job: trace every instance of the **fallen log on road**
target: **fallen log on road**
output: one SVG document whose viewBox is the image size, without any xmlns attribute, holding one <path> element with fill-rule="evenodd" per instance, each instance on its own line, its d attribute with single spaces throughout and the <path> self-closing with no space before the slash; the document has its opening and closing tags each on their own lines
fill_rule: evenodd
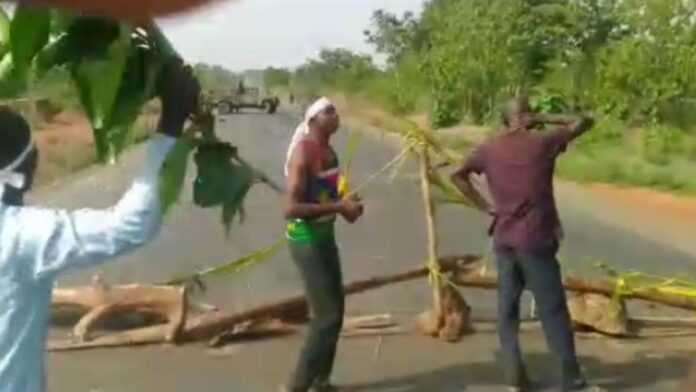
<svg viewBox="0 0 696 392">
<path fill-rule="evenodd" d="M 626 300 L 639 300 L 687 310 L 696 310 L 696 298 L 694 298 L 661 292 L 657 289 L 653 288 L 638 288 L 623 294 L 622 292 L 621 297 Z M 592 279 L 576 277 L 566 277 L 564 280 L 564 286 L 567 291 L 583 293 L 591 293 L 603 295 L 611 297 L 615 295 L 616 291 L 616 283 L 607 279 Z M 452 281 L 456 286 L 486 289 L 497 289 L 498 285 L 496 274 L 482 274 L 478 271 L 470 269 L 455 272 L 452 277 Z"/>
<path fill-rule="evenodd" d="M 172 342 L 176 341 L 186 319 L 188 307 L 188 298 L 185 287 L 147 285 L 143 284 L 107 285 L 98 275 L 94 277 L 91 285 L 72 288 L 57 288 L 53 290 L 52 301 L 52 311 L 54 316 L 77 309 L 83 314 L 72 330 L 72 338 L 61 342 L 50 342 L 48 349 L 52 351 L 64 351 L 104 347 L 111 347 L 153 343 Z M 92 334 L 96 327 L 110 320 L 129 317 L 139 315 L 153 320 L 157 325 L 147 326 L 103 335 L 92 338 Z"/>
<path fill-rule="evenodd" d="M 230 314 L 222 313 L 203 314 L 189 320 L 181 333 L 181 340 L 186 341 L 206 340 L 232 329 L 236 325 L 250 320 L 263 319 L 305 319 L 308 311 L 306 299 L 303 294 L 283 300 L 263 305 L 243 312 Z M 376 277 L 351 283 L 344 286 L 344 291 L 346 295 L 356 294 L 393 284 L 422 278 L 429 275 L 430 271 L 427 267 L 423 266 L 399 274 Z M 441 263 L 441 269 L 443 273 L 450 272 L 460 269 L 464 269 L 469 265 L 473 265 L 476 261 L 480 260 L 480 256 L 467 255 L 463 256 L 454 256 L 442 258 Z"/>
<path fill-rule="evenodd" d="M 102 281 L 101 276 L 97 275 L 93 279 L 91 285 L 73 288 L 57 288 L 53 290 L 52 299 L 52 308 L 54 312 L 59 312 L 63 309 L 78 308 L 86 311 L 73 330 L 73 337 L 82 343 L 91 340 L 91 334 L 95 327 L 109 318 L 132 314 L 146 315 L 165 322 L 162 326 L 167 341 L 174 341 L 186 319 L 188 304 L 186 291 L 184 287 L 163 286 L 140 284 L 116 285 L 109 285 Z"/>
<path fill-rule="evenodd" d="M 92 286 L 69 289 L 58 289 L 54 291 L 53 303 L 54 309 L 66 306 L 76 306 L 88 309 L 98 309 L 88 312 L 78 325 L 88 325 L 86 333 L 74 333 L 82 339 L 49 342 L 48 347 L 49 351 L 69 351 L 99 348 L 193 341 L 209 341 L 233 332 L 237 326 L 252 322 L 277 319 L 285 321 L 306 321 L 308 310 L 305 298 L 301 295 L 236 314 L 227 314 L 220 312 L 207 312 L 191 318 L 184 324 L 188 305 L 183 289 L 179 287 L 134 285 L 107 287 L 103 287 L 101 282 L 95 281 Z M 172 313 L 173 317 L 166 317 L 167 312 L 154 312 L 173 322 L 114 333 L 88 340 L 88 332 L 96 322 L 107 316 L 153 309 L 169 309 L 162 304 L 169 303 L 170 294 L 155 293 L 151 289 L 156 291 L 161 289 L 171 293 L 180 293 L 182 301 L 180 308 L 182 313 Z M 372 278 L 345 285 L 345 295 L 355 294 L 392 284 L 423 278 L 430 272 L 425 266 L 398 274 Z M 449 272 L 473 264 L 481 258 L 467 255 L 442 258 L 442 272 Z M 110 303 L 109 312 L 102 311 L 105 300 Z M 141 291 L 145 287 L 149 291 Z M 140 295 L 134 295 L 137 291 Z"/>
<path fill-rule="evenodd" d="M 263 305 L 237 313 L 209 312 L 189 317 L 173 337 L 172 333 L 174 324 L 143 328 L 100 337 L 91 341 L 57 345 L 51 347 L 64 350 L 170 342 L 206 341 L 233 330 L 237 326 L 247 322 L 278 319 L 285 321 L 306 321 L 308 314 L 308 307 L 304 295 L 298 295 L 293 297 Z M 470 255 L 445 257 L 441 259 L 441 273 L 448 274 L 451 284 L 461 287 L 488 289 L 498 289 L 497 275 L 485 272 L 478 262 L 480 257 Z M 427 277 L 431 270 L 424 266 L 396 274 L 381 276 L 354 282 L 344 286 L 345 295 L 356 294 L 390 285 Z M 660 292 L 654 289 L 639 289 L 622 294 L 622 298 L 640 300 L 688 310 L 696 310 L 696 299 Z M 582 293 L 592 293 L 612 297 L 616 288 L 615 282 L 605 279 L 588 279 L 576 277 L 566 277 L 564 281 L 565 290 Z"/>
<path fill-rule="evenodd" d="M 182 333 L 182 340 L 198 340 L 207 339 L 232 328 L 237 324 L 250 320 L 268 318 L 276 318 L 287 319 L 288 315 L 307 315 L 307 304 L 304 296 L 300 295 L 288 299 L 260 306 L 243 312 L 231 314 L 218 313 L 202 315 L 194 318 L 187 322 Z M 441 260 L 442 272 L 451 274 L 451 283 L 461 287 L 488 289 L 497 289 L 498 285 L 496 274 L 486 273 L 482 274 L 476 263 L 480 258 L 476 256 L 467 255 L 446 257 Z M 398 274 L 373 278 L 348 284 L 344 288 L 346 295 L 355 294 L 393 284 L 425 277 L 430 273 L 426 267 L 421 267 Z M 646 289 L 632 292 L 623 296 L 624 299 L 636 299 L 688 310 L 696 310 L 696 300 L 671 294 L 661 293 L 654 290 Z M 568 277 L 564 279 L 564 287 L 569 291 L 584 293 L 592 293 L 610 296 L 614 295 L 616 288 L 615 282 L 604 279 L 588 279 L 576 277 Z"/>
</svg>

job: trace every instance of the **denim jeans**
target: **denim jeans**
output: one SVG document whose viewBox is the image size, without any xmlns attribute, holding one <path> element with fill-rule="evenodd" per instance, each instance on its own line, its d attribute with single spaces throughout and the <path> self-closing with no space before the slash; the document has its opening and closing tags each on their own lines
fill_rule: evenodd
<svg viewBox="0 0 696 392">
<path fill-rule="evenodd" d="M 332 241 L 317 243 L 306 243 L 290 241 L 289 245 L 292 257 L 301 274 L 308 302 L 312 315 L 309 331 L 290 385 L 293 390 L 304 391 L 315 385 L 328 383 L 332 371 L 344 315 L 344 296 L 340 258 L 336 244 Z"/>
<path fill-rule="evenodd" d="M 539 251 L 520 251 L 510 248 L 500 248 L 495 250 L 499 279 L 498 305 L 499 319 L 498 331 L 502 352 L 502 363 L 506 382 L 512 386 L 522 386 L 528 381 L 521 354 L 518 335 L 520 324 L 520 299 L 524 289 L 529 289 L 534 296 L 548 345 L 558 360 L 564 390 L 571 390 L 573 386 L 583 383 L 583 379 L 577 359 L 573 332 L 560 270 L 560 266 L 556 258 L 555 250 Z"/>
</svg>

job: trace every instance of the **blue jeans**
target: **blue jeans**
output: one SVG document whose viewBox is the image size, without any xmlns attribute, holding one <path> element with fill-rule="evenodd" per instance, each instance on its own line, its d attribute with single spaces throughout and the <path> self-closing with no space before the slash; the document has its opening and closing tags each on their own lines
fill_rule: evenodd
<svg viewBox="0 0 696 392">
<path fill-rule="evenodd" d="M 520 299 L 524 289 L 529 289 L 534 296 L 548 345 L 557 358 L 562 378 L 563 390 L 572 390 L 574 386 L 582 384 L 583 380 L 577 359 L 574 338 L 559 265 L 554 250 L 538 251 L 520 251 L 510 248 L 500 248 L 495 250 L 499 279 L 498 303 L 499 319 L 498 331 L 502 350 L 502 362 L 506 382 L 513 386 L 522 386 L 528 382 L 521 354 L 518 335 L 520 324 Z"/>
</svg>

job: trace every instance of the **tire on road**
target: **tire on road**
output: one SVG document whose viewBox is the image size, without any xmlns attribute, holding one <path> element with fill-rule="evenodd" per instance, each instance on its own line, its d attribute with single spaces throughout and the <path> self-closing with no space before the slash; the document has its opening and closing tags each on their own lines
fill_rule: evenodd
<svg viewBox="0 0 696 392">
<path fill-rule="evenodd" d="M 272 114 L 276 113 L 278 105 L 276 101 L 271 99 L 267 99 L 262 102 L 262 109 L 268 114 Z"/>
<path fill-rule="evenodd" d="M 219 114 L 223 115 L 227 115 L 232 114 L 235 110 L 235 104 L 234 106 L 231 102 L 225 101 L 221 101 L 216 105 L 218 110 Z"/>
<path fill-rule="evenodd" d="M 267 113 L 269 114 L 273 114 L 276 113 L 277 107 L 278 106 L 274 103 L 270 103 L 267 109 Z"/>
</svg>

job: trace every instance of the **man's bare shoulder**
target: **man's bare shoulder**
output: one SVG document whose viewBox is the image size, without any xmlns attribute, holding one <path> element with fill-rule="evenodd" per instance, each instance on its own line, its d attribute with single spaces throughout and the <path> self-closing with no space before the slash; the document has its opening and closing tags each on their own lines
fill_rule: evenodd
<svg viewBox="0 0 696 392">
<path fill-rule="evenodd" d="M 314 153 L 311 143 L 309 143 L 303 140 L 298 142 L 293 151 L 292 156 L 293 163 L 302 165 L 306 165 L 311 159 Z"/>
</svg>

